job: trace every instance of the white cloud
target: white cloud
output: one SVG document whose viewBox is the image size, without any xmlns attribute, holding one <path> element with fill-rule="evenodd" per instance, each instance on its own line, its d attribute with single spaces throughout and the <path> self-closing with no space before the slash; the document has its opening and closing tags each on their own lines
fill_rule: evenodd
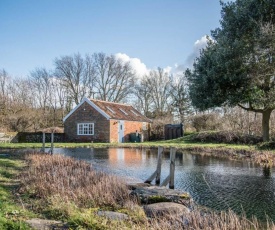
<svg viewBox="0 0 275 230">
<path fill-rule="evenodd" d="M 173 68 L 170 66 L 166 66 L 168 67 L 163 68 L 163 71 L 169 74 L 171 73 Z"/>
<path fill-rule="evenodd" d="M 175 63 L 173 66 L 167 66 L 162 69 L 169 74 L 178 75 L 184 73 L 187 68 L 192 68 L 195 58 L 199 56 L 200 52 L 200 50 L 206 47 L 208 39 L 206 35 L 194 42 L 194 43 L 192 52 L 189 54 L 184 64 Z M 114 55 L 116 56 L 115 57 L 125 62 L 129 62 L 132 67 L 136 72 L 137 76 L 140 78 L 145 75 L 149 73 L 150 69 L 146 67 L 146 66 L 140 59 L 136 58 L 132 58 L 127 55 L 128 54 L 122 53 L 118 53 Z"/>
<path fill-rule="evenodd" d="M 132 58 L 127 55 L 127 54 L 122 53 L 119 53 L 115 54 L 115 57 L 123 61 L 124 62 L 129 62 L 132 67 L 135 71 L 138 77 L 140 78 L 144 75 L 148 74 L 150 70 L 148 69 L 144 63 L 142 63 L 140 59 L 136 58 Z"/>
<path fill-rule="evenodd" d="M 165 72 L 167 72 L 176 76 L 176 75 L 180 75 L 184 73 L 187 68 L 191 68 L 193 67 L 193 63 L 196 57 L 198 57 L 200 53 L 200 50 L 206 47 L 208 39 L 206 35 L 194 42 L 194 43 L 192 52 L 189 54 L 184 64 L 175 63 L 173 66 L 168 66 L 164 68 L 163 68 Z"/>
<path fill-rule="evenodd" d="M 186 62 L 186 66 L 190 68 L 192 68 L 195 58 L 199 56 L 200 52 L 200 50 L 206 47 L 207 43 L 208 40 L 206 35 L 202 37 L 194 43 L 193 50 L 191 54 L 187 57 Z"/>
</svg>

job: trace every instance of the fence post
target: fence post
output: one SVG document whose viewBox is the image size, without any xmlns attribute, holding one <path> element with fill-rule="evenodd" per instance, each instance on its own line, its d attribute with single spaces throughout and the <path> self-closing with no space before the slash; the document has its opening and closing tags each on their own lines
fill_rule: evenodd
<svg viewBox="0 0 275 230">
<path fill-rule="evenodd" d="M 45 133 L 43 130 L 42 137 L 42 143 L 43 141 L 42 146 L 42 152 L 45 153 Z"/>
<path fill-rule="evenodd" d="M 51 148 L 50 153 L 53 154 L 54 142 L 54 129 L 51 133 Z"/>
<path fill-rule="evenodd" d="M 175 160 L 176 150 L 175 148 L 171 148 L 170 151 L 170 172 L 169 187 L 170 189 L 174 189 L 174 182 L 175 166 Z"/>
<path fill-rule="evenodd" d="M 163 147 L 158 147 L 158 155 L 157 168 L 156 181 L 156 185 L 159 185 L 160 183 L 161 171 L 162 155 L 163 151 Z"/>
</svg>

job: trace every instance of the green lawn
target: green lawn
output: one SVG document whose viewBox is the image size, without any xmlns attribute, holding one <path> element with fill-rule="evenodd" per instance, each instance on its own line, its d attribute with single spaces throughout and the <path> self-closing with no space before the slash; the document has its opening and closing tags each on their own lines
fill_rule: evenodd
<svg viewBox="0 0 275 230">
<path fill-rule="evenodd" d="M 20 199 L 16 195 L 16 190 L 18 182 L 16 179 L 16 176 L 24 166 L 23 162 L 10 156 L 11 157 L 4 156 L 0 156 L 0 229 L 31 229 L 23 221 L 27 219 L 34 215 L 29 212 L 25 210 L 24 206 L 20 205 L 20 200 L 18 200 L 18 204 L 15 200 Z"/>
<path fill-rule="evenodd" d="M 227 144 L 219 143 L 221 144 L 213 143 L 209 143 L 195 142 L 191 140 L 190 136 L 186 136 L 181 138 L 171 140 L 161 141 L 148 142 L 138 143 L 119 143 L 121 144 L 115 143 L 54 143 L 54 147 L 59 148 L 74 148 L 81 147 L 94 148 L 117 147 L 156 147 L 161 146 L 169 148 L 169 147 L 184 148 L 193 148 L 197 147 L 214 148 L 224 148 L 252 150 L 256 149 L 256 145 L 245 145 Z M 0 148 L 42 148 L 42 143 L 0 143 Z M 46 143 L 46 147 L 48 148 L 50 147 L 50 143 Z"/>
</svg>

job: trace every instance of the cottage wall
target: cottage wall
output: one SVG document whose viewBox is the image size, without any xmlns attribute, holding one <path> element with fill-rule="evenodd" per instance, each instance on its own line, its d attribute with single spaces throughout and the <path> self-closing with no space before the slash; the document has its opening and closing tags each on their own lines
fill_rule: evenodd
<svg viewBox="0 0 275 230">
<path fill-rule="evenodd" d="M 91 106 L 88 103 L 84 102 L 78 109 L 67 118 L 64 124 L 64 127 L 65 137 L 67 141 L 82 142 L 88 142 L 92 141 L 99 142 L 110 142 L 110 122 L 101 114 Z M 77 135 L 77 124 L 80 123 L 94 123 L 94 135 Z"/>
<path fill-rule="evenodd" d="M 125 142 L 129 142 L 130 140 L 130 133 L 135 133 L 137 129 L 138 133 L 141 133 L 142 132 L 142 128 L 143 122 L 131 121 L 125 121 L 124 125 L 125 127 L 124 131 L 125 135 L 124 140 Z"/>
<path fill-rule="evenodd" d="M 143 122 L 133 121 L 124 121 L 124 134 L 125 134 L 124 138 L 124 142 L 129 142 L 130 140 L 130 133 L 136 133 L 136 129 L 140 134 L 143 133 L 144 135 L 144 140 L 148 140 L 148 132 L 147 130 L 145 131 L 142 130 L 143 126 Z M 119 124 L 118 120 L 110 120 L 110 142 L 118 142 L 118 122 Z M 148 128 L 148 123 L 146 123 L 146 124 Z"/>
<path fill-rule="evenodd" d="M 118 142 L 118 120 L 111 119 L 110 122 L 110 142 L 112 143 L 116 142 L 114 143 Z"/>
</svg>

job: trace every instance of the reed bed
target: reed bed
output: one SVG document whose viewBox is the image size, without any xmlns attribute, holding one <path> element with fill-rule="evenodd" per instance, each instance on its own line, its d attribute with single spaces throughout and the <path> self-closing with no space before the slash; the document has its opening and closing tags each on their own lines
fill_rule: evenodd
<svg viewBox="0 0 275 230">
<path fill-rule="evenodd" d="M 251 220 L 247 219 L 244 215 L 240 216 L 236 215 L 233 211 L 229 211 L 225 212 L 223 211 L 218 213 L 214 212 L 209 212 L 205 213 L 198 210 L 194 211 L 190 212 L 190 214 L 183 217 L 181 216 L 166 216 L 166 218 L 157 218 L 150 223 L 154 226 L 153 229 L 160 229 L 158 230 L 165 229 L 177 229 L 206 230 L 260 230 L 264 229 L 269 230 L 274 230 L 275 226 L 272 221 L 268 221 L 265 223 L 259 223 L 255 217 Z"/>
<path fill-rule="evenodd" d="M 53 196 L 62 198 L 63 200 L 72 202 L 78 206 L 87 208 L 92 207 L 108 206 L 113 207 L 121 206 L 130 199 L 128 193 L 128 189 L 125 183 L 115 176 L 94 170 L 88 163 L 59 155 L 31 154 L 26 156 L 29 167 L 20 177 L 22 185 L 20 191 L 45 200 Z"/>
</svg>

